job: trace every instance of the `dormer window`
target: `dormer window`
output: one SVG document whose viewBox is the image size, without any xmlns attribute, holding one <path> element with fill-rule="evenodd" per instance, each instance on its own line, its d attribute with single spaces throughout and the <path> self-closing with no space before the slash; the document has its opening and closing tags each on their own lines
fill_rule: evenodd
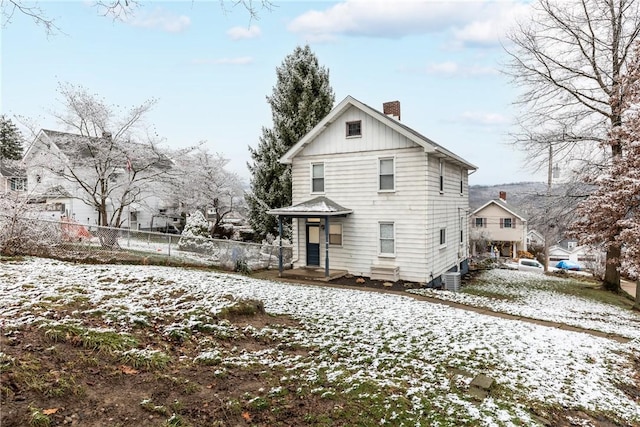
<svg viewBox="0 0 640 427">
<path fill-rule="evenodd" d="M 359 137 L 363 134 L 362 133 L 361 121 L 360 120 L 356 121 L 346 122 L 346 136 L 349 137 Z"/>
</svg>

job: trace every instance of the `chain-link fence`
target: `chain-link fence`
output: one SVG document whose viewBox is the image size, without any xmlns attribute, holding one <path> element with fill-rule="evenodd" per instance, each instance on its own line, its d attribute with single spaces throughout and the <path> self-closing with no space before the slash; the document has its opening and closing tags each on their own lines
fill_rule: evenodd
<svg viewBox="0 0 640 427">
<path fill-rule="evenodd" d="M 147 261 L 161 257 L 167 257 L 187 263 L 213 266 L 230 270 L 258 270 L 278 267 L 280 249 L 279 245 L 266 243 L 260 244 L 235 241 L 203 238 L 189 238 L 177 235 L 80 224 L 72 221 L 55 221 L 14 216 L 0 215 L 0 253 L 7 255 L 26 255 L 49 256 L 67 259 L 89 259 L 106 262 Z M 292 247 L 288 245 L 282 247 L 283 262 L 285 266 L 292 263 Z"/>
</svg>

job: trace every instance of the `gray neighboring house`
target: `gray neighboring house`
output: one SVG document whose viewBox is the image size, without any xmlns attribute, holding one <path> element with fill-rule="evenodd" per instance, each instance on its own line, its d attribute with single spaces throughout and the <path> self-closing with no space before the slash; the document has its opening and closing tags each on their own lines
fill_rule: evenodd
<svg viewBox="0 0 640 427">
<path fill-rule="evenodd" d="M 25 193 L 27 189 L 27 180 L 26 171 L 19 165 L 17 161 L 8 161 L 0 159 L 0 194 L 6 194 L 12 192 Z"/>
</svg>

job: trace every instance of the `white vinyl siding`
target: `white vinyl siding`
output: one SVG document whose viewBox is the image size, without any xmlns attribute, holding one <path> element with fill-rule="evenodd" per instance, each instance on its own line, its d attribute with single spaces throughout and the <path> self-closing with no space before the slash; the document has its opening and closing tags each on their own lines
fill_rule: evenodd
<svg viewBox="0 0 640 427">
<path fill-rule="evenodd" d="M 459 191 L 460 179 L 460 168 L 450 163 L 444 158 L 432 156 L 428 158 L 428 190 L 427 229 L 429 245 L 427 251 L 429 255 L 430 267 L 433 271 L 434 278 L 440 276 L 468 255 L 468 245 L 466 240 L 462 244 L 448 244 L 452 237 L 456 241 L 460 227 L 459 223 L 461 214 L 468 211 L 468 197 L 460 197 Z M 441 229 L 445 229 L 445 244 L 441 245 Z M 465 229 L 468 227 L 467 221 L 463 221 Z M 463 235 L 464 240 L 468 234 L 465 230 Z"/>
<path fill-rule="evenodd" d="M 459 197 L 460 167 L 449 163 L 444 170 L 443 185 L 446 193 L 439 195 L 439 158 L 425 152 L 425 149 L 385 124 L 386 120 L 379 120 L 351 106 L 293 158 L 292 169 L 292 203 L 297 204 L 315 197 L 310 194 L 312 175 L 309 171 L 309 163 L 324 163 L 324 196 L 354 212 L 343 218 L 331 218 L 329 224 L 340 224 L 342 228 L 342 246 L 332 245 L 330 236 L 330 268 L 347 270 L 350 274 L 369 276 L 372 266 L 398 269 L 400 279 L 424 283 L 436 278 L 457 264 L 458 260 L 465 257 L 467 245 L 450 244 L 440 250 L 439 239 L 439 228 L 452 229 L 455 243 L 461 212 L 468 212 L 468 197 Z M 294 220 L 294 267 L 302 266 L 306 257 L 304 220 Z M 394 256 L 380 256 L 380 223 L 393 222 Z M 394 173 L 394 191 L 380 191 L 380 159 L 393 159 Z M 347 138 L 345 134 L 345 122 L 361 120 L 363 133 L 362 138 Z M 321 250 L 320 265 L 324 265 L 325 250 Z M 321 232 L 321 248 L 325 247 L 325 235 Z"/>
<path fill-rule="evenodd" d="M 296 156 L 296 160 L 304 157 L 319 156 L 317 161 L 324 161 L 324 156 L 333 154 L 344 155 L 351 153 L 364 153 L 368 154 L 388 150 L 414 148 L 419 146 L 408 138 L 396 132 L 376 119 L 357 109 L 352 107 L 343 114 L 340 120 L 333 123 L 315 139 L 313 143 L 309 144 Z M 347 138 L 345 134 L 345 122 L 361 120 L 363 137 Z M 421 156 L 424 156 L 424 150 L 421 146 Z"/>
<path fill-rule="evenodd" d="M 425 261 L 428 246 L 425 228 L 427 199 L 426 161 L 423 148 L 418 147 L 411 149 L 363 153 L 327 155 L 322 157 L 325 169 L 325 196 L 354 212 L 344 218 L 330 218 L 330 224 L 342 223 L 342 246 L 330 246 L 330 269 L 346 269 L 350 274 L 367 276 L 373 264 L 389 267 L 399 267 L 401 279 L 422 282 L 427 280 Z M 314 197 L 309 193 L 310 183 L 309 163 L 320 161 L 320 157 L 307 157 L 295 156 L 292 169 L 293 205 Z M 395 245 L 395 257 L 379 257 L 378 222 L 394 219 Z M 379 192 L 378 187 L 379 158 L 393 157 L 395 161 L 395 192 Z M 297 227 L 294 259 L 305 260 L 304 227 Z M 324 233 L 321 233 L 321 248 L 324 248 Z M 321 250 L 321 265 L 324 265 L 324 250 Z M 398 212 L 402 212 L 401 218 L 397 218 Z M 302 266 L 299 262 L 293 266 Z"/>
</svg>

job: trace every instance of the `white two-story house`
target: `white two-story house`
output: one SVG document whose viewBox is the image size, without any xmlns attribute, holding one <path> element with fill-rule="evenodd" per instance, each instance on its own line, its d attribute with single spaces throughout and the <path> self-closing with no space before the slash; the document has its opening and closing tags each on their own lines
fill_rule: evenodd
<svg viewBox="0 0 640 427">
<path fill-rule="evenodd" d="M 383 113 L 348 96 L 281 158 L 281 162 L 292 166 L 292 206 L 269 210 L 280 219 L 293 217 L 293 234 L 294 268 L 323 268 L 327 277 L 330 270 L 342 270 L 354 275 L 394 281 L 400 280 L 439 285 L 445 272 L 466 270 L 468 253 L 468 175 L 475 166 L 400 122 L 400 105 L 398 101 L 384 103 Z"/>
<path fill-rule="evenodd" d="M 494 256 L 517 258 L 519 251 L 527 251 L 527 237 L 528 233 L 526 217 L 515 207 L 506 202 L 506 192 L 501 191 L 498 198 L 489 201 L 471 213 L 471 251 L 473 256 L 484 254 L 490 254 Z"/>
<path fill-rule="evenodd" d="M 28 193 L 33 205 L 40 211 L 40 217 L 53 220 L 68 217 L 82 224 L 95 225 L 101 223 L 98 211 L 92 199 L 92 194 L 99 194 L 99 175 L 96 171 L 96 154 L 92 148 L 101 139 L 64 132 L 42 129 L 26 152 L 23 159 L 26 169 Z M 161 196 L 163 183 L 145 179 L 140 187 L 135 189 L 135 200 L 122 211 L 122 227 L 136 229 L 160 228 L 167 226 L 174 203 L 166 200 Z M 106 203 L 109 217 L 119 205 L 120 199 L 128 181 L 127 158 L 125 154 L 113 155 L 113 164 L 100 173 L 108 178 L 109 191 Z M 154 174 L 154 168 L 168 168 L 172 165 L 167 158 L 143 173 Z M 72 174 L 78 175 L 79 179 L 70 179 Z M 102 159 L 101 164 L 109 164 Z"/>
</svg>

